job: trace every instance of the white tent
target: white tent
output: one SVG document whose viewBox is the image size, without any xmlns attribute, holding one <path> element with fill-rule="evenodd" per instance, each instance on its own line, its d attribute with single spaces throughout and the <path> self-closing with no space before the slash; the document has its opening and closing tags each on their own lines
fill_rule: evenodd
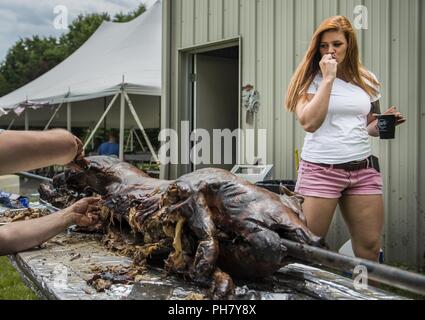
<svg viewBox="0 0 425 320">
<path fill-rule="evenodd" d="M 26 85 L 5 96 L 0 99 L 0 108 L 7 112 L 20 106 L 31 105 L 55 104 L 67 102 L 86 100 L 98 97 L 113 95 L 120 91 L 124 79 L 126 92 L 131 94 L 152 95 L 161 95 L 161 4 L 158 0 L 147 12 L 130 22 L 124 23 L 103 22 L 96 32 L 73 54 L 53 69 Z"/>
<path fill-rule="evenodd" d="M 48 105 L 59 104 L 58 110 L 62 104 L 114 95 L 115 97 L 104 115 L 109 111 L 119 94 L 121 93 L 121 108 L 124 109 L 125 99 L 128 103 L 133 116 L 138 118 L 127 94 L 161 96 L 161 80 L 162 14 L 161 1 L 157 1 L 149 10 L 130 22 L 124 23 L 103 22 L 96 32 L 74 53 L 64 61 L 50 71 L 24 86 L 7 95 L 0 98 L 0 116 L 13 111 L 19 115 L 27 108 L 37 108 Z M 135 119 L 143 133 L 144 131 L 140 119 Z M 123 134 L 119 144 L 123 146 Z M 123 133 L 123 122 L 121 128 L 121 133 Z M 99 120 L 100 124 L 104 117 Z"/>
</svg>

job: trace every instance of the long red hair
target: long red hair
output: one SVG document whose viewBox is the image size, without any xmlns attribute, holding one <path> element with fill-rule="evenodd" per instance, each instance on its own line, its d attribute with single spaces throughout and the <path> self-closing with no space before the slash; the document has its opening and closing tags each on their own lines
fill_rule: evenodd
<svg viewBox="0 0 425 320">
<path fill-rule="evenodd" d="M 289 111 L 294 112 L 300 99 L 305 97 L 308 89 L 317 73 L 321 71 L 319 64 L 321 60 L 320 47 L 321 40 L 324 33 L 330 31 L 339 31 L 343 32 L 347 41 L 347 51 L 346 56 L 341 65 L 350 81 L 364 90 L 371 96 L 378 95 L 376 88 L 380 84 L 376 80 L 364 67 L 360 61 L 358 43 L 356 34 L 349 20 L 343 16 L 335 16 L 329 18 L 322 22 L 315 32 L 311 41 L 308 49 L 302 61 L 293 76 L 290 83 L 285 101 L 285 106 Z"/>
</svg>

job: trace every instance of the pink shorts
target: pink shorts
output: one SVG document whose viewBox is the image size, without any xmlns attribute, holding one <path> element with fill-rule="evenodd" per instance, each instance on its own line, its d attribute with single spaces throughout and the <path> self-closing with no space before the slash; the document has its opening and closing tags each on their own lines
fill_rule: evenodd
<svg viewBox="0 0 425 320">
<path fill-rule="evenodd" d="M 298 176 L 295 192 L 308 197 L 315 197 L 331 199 L 337 199 L 344 195 L 382 195 L 382 177 L 380 173 L 373 168 L 369 168 L 350 172 L 343 169 L 326 168 L 309 162 L 301 161 Z"/>
</svg>

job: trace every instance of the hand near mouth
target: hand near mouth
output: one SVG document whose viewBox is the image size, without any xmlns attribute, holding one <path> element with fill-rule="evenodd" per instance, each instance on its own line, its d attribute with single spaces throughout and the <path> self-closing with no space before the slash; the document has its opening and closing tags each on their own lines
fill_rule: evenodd
<svg viewBox="0 0 425 320">
<path fill-rule="evenodd" d="M 322 57 L 322 59 L 319 64 L 321 69 L 322 73 L 324 79 L 327 79 L 332 81 L 335 80 L 337 73 L 337 61 L 333 58 L 331 54 L 327 54 Z"/>
</svg>

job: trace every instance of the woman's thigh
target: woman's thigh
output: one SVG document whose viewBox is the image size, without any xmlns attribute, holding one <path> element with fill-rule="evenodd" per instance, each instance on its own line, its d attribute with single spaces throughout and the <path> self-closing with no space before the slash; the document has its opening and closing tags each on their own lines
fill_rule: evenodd
<svg viewBox="0 0 425 320">
<path fill-rule="evenodd" d="M 303 211 L 306 217 L 307 223 L 308 228 L 316 235 L 324 238 L 327 234 L 339 199 L 331 199 L 312 197 L 305 197 L 305 200 L 302 206 Z"/>
<path fill-rule="evenodd" d="M 365 250 L 377 250 L 376 246 L 380 245 L 381 234 L 384 222 L 384 214 L 383 197 L 380 195 L 351 195 L 349 196 L 343 196 L 339 202 L 342 214 L 346 222 L 350 232 L 354 249 L 358 248 Z"/>
</svg>

